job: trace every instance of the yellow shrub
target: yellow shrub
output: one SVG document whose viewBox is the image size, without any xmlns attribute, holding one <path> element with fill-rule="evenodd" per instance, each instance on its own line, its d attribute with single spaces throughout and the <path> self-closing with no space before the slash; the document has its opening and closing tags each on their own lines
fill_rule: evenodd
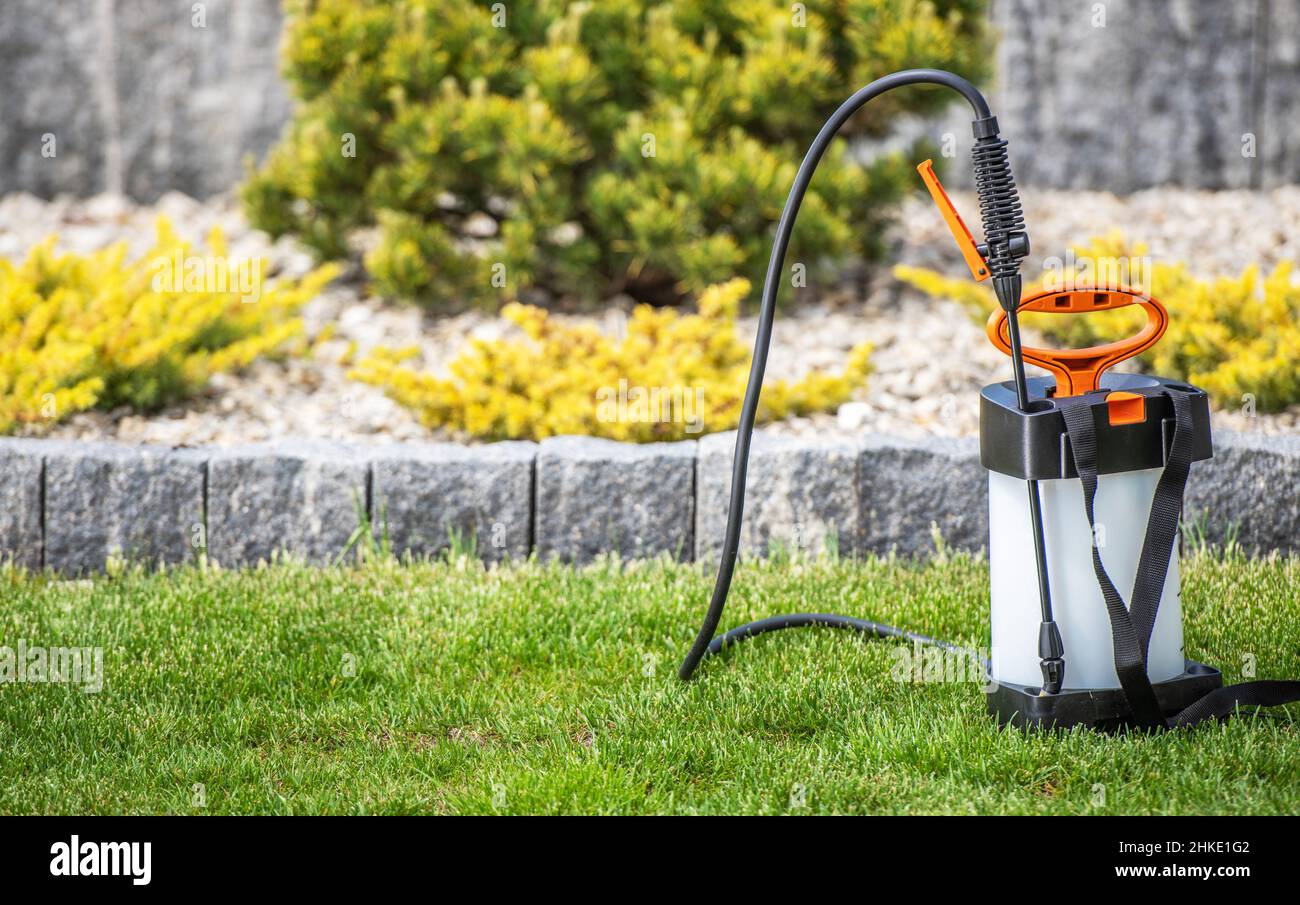
<svg viewBox="0 0 1300 905">
<path fill-rule="evenodd" d="M 744 279 L 708 288 L 700 297 L 697 315 L 643 305 L 633 311 L 624 340 L 614 340 L 591 325 L 568 325 L 553 321 L 543 309 L 514 303 L 502 312 L 526 337 L 493 341 L 474 340 L 450 365 L 450 377 L 443 378 L 404 364 L 418 355 L 418 350 L 376 350 L 351 372 L 352 377 L 383 388 L 393 399 L 417 412 L 423 424 L 486 439 L 537 439 L 566 433 L 642 442 L 679 439 L 704 431 L 721 431 L 737 425 L 751 354 L 734 332 L 739 303 L 750 288 Z M 866 380 L 870 346 L 855 347 L 843 374 L 813 373 L 794 383 L 775 381 L 765 385 L 759 421 L 834 409 Z"/>
<path fill-rule="evenodd" d="M 124 405 L 147 411 L 200 390 L 213 373 L 236 369 L 275 349 L 302 330 L 297 310 L 337 273 L 334 266 L 320 268 L 300 281 L 284 281 L 263 289 L 264 260 L 230 259 L 221 232 L 213 230 L 205 254 L 197 254 L 160 218 L 155 246 L 137 261 L 126 262 L 126 246 L 120 244 L 86 256 L 55 252 L 56 236 L 34 247 L 22 263 L 0 260 L 0 433 L 10 432 L 20 423 L 53 422 L 84 409 Z"/>
<path fill-rule="evenodd" d="M 1249 393 L 1259 411 L 1277 411 L 1300 401 L 1300 367 L 1296 366 L 1300 347 L 1300 287 L 1292 281 L 1292 264 L 1284 261 L 1265 279 L 1253 265 L 1238 276 L 1201 280 L 1193 276 L 1184 263 L 1150 263 L 1147 275 L 1149 292 L 1169 310 L 1170 322 L 1166 334 L 1158 344 L 1138 359 L 1142 366 L 1160 375 L 1185 380 L 1206 390 L 1223 407 L 1238 407 Z M 1047 336 L 1061 348 L 1078 348 L 1133 335 L 1146 319 L 1136 307 L 1084 315 L 1026 314 L 1024 325 Z M 900 266 L 893 269 L 896 277 L 932 296 L 952 299 L 963 305 L 981 326 L 997 304 L 991 289 L 966 279 L 950 278 L 928 269 Z M 1144 244 L 1127 247 L 1119 234 L 1092 239 L 1088 246 L 1075 249 L 1076 261 L 1100 262 L 1143 257 L 1148 253 Z M 1043 289 L 1045 280 L 1025 288 L 1026 297 Z"/>
</svg>

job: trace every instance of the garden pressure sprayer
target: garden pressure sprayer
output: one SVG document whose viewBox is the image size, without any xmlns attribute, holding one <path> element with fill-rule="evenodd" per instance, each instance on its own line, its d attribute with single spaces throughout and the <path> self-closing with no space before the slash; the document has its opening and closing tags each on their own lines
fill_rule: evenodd
<svg viewBox="0 0 1300 905">
<path fill-rule="evenodd" d="M 738 555 L 749 452 L 773 325 L 781 272 L 798 209 L 821 157 L 846 121 L 873 98 L 903 85 L 934 84 L 957 90 L 974 109 L 972 164 L 985 241 L 977 244 L 926 161 L 918 169 L 976 281 L 991 279 L 999 305 L 988 320 L 988 338 L 1011 357 L 1013 380 L 986 386 L 981 393 L 981 460 L 989 475 L 991 651 L 987 697 L 989 709 L 1001 725 L 1151 729 L 1186 726 L 1252 706 L 1268 706 L 1300 700 L 1300 681 L 1258 681 L 1223 688 L 1219 670 L 1184 659 L 1176 540 L 1185 484 L 1192 463 L 1212 456 L 1208 399 L 1203 390 L 1165 378 L 1108 372 L 1108 368 L 1151 347 L 1165 331 L 1168 313 L 1152 296 L 1123 286 L 1072 288 L 1023 297 L 1020 264 L 1031 248 L 1004 138 L 983 96 L 968 80 L 941 70 L 908 70 L 885 76 L 854 93 L 825 123 L 803 159 L 780 217 L 763 288 L 754 353 L 738 427 L 728 517 L 720 565 L 707 615 L 678 675 L 688 680 L 704 657 L 758 633 L 811 625 L 847 628 L 875 638 L 899 638 L 954 650 L 954 645 L 877 622 L 836 614 L 804 613 L 775 616 L 742 625 L 716 637 Z M 1133 338 L 1076 351 L 1026 348 L 1021 345 L 1018 316 L 1021 311 L 1080 314 L 1134 306 L 1144 309 L 1148 322 Z M 1026 378 L 1025 360 L 1046 369 L 1051 377 Z"/>
</svg>

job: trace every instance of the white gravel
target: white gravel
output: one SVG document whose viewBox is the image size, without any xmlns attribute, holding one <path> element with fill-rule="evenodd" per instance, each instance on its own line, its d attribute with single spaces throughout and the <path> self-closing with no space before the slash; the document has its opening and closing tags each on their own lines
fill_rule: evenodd
<svg viewBox="0 0 1300 905">
<path fill-rule="evenodd" d="M 146 417 L 122 411 L 80 413 L 44 432 L 48 436 L 172 444 L 227 444 L 291 437 L 311 437 L 379 442 L 435 436 L 376 389 L 348 380 L 341 358 L 351 342 L 361 354 L 375 345 L 420 345 L 430 368 L 444 367 L 468 336 L 491 338 L 512 329 L 498 317 L 475 312 L 439 317 L 364 296 L 364 285 L 354 274 L 344 278 L 307 306 L 304 315 L 310 337 L 333 322 L 335 338 L 317 344 L 312 357 L 256 364 L 240 375 L 219 375 L 201 397 Z M 775 329 L 769 375 L 794 378 L 812 368 L 840 369 L 849 348 L 866 340 L 875 344 L 874 371 L 865 389 L 836 414 L 793 420 L 765 428 L 776 433 L 854 434 L 869 430 L 905 435 L 972 435 L 978 432 L 978 390 L 984 384 L 1008 377 L 1009 364 L 958 305 L 925 297 L 896 283 L 882 266 L 862 291 L 844 288 L 823 293 L 818 302 L 783 311 Z M 1300 186 L 1265 192 L 1202 192 L 1157 188 L 1121 198 L 1106 193 L 1026 191 L 1026 217 L 1036 245 L 1025 271 L 1031 278 L 1046 254 L 1063 254 L 1066 246 L 1121 225 L 1130 239 L 1147 242 L 1156 259 L 1187 260 L 1201 276 L 1237 272 L 1251 262 L 1270 268 L 1282 259 L 1300 260 Z M 222 226 L 234 255 L 262 255 L 271 261 L 271 275 L 299 275 L 311 267 L 311 256 L 291 240 L 274 241 L 247 226 L 234 199 L 225 196 L 202 203 L 172 192 L 149 207 L 111 196 L 43 201 L 21 193 L 0 199 L 0 256 L 19 257 L 49 233 L 58 232 L 62 248 L 83 252 L 126 240 L 135 255 L 149 248 L 155 217 L 164 213 L 185 236 L 200 240 L 214 224 Z M 962 274 L 961 260 L 929 199 L 917 197 L 904 205 L 895 237 L 894 260 Z M 1279 415 L 1246 418 L 1236 413 L 1216 413 L 1216 425 L 1238 429 L 1300 432 L 1299 406 Z M 629 304 L 619 299 L 597 318 L 605 329 L 617 331 Z M 955 193 L 954 201 L 970 222 L 977 219 L 975 200 L 969 193 Z M 755 321 L 746 318 L 739 327 L 748 342 Z"/>
</svg>

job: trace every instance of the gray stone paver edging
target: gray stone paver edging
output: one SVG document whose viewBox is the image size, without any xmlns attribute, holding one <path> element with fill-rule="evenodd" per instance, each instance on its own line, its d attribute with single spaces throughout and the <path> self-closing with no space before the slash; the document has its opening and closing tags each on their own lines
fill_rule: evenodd
<svg viewBox="0 0 1300 905">
<path fill-rule="evenodd" d="M 487 562 L 527 558 L 532 547 L 532 504 L 534 464 L 537 452 L 536 443 L 517 441 L 473 447 L 449 443 L 404 443 L 374 448 L 370 455 L 371 505 L 372 521 L 378 531 L 386 530 L 392 550 L 397 554 L 434 555 L 450 547 L 454 537 L 464 544 L 472 540 L 477 551 Z"/>
<path fill-rule="evenodd" d="M 842 554 L 857 552 L 860 510 L 857 482 L 858 450 L 855 443 L 839 440 L 804 439 L 758 434 L 751 445 L 740 548 L 741 555 L 765 555 L 780 549 L 793 553 L 818 553 L 833 543 Z M 697 462 L 696 531 L 695 555 L 697 560 L 717 565 L 730 506 L 731 480 L 736 435 L 734 431 L 702 437 Z"/>
<path fill-rule="evenodd" d="M 186 562 L 196 558 L 204 543 L 204 486 L 207 455 L 197 450 L 131 446 L 112 443 L 55 443 L 45 448 L 43 488 L 44 565 L 58 572 L 77 575 L 101 571 L 112 557 L 146 561 Z"/>
<path fill-rule="evenodd" d="M 1184 517 L 1200 524 L 1211 542 L 1223 542 L 1233 537 L 1250 551 L 1300 551 L 1300 435 L 1269 435 L 1217 431 L 1214 435 L 1214 458 L 1193 464 L 1185 495 Z"/>
<path fill-rule="evenodd" d="M 325 563 L 341 554 L 358 524 L 358 513 L 368 511 L 369 462 L 357 448 L 319 441 L 303 441 L 233 447 L 211 451 L 207 461 L 207 539 L 209 556 L 222 565 L 242 565 L 268 558 L 279 549 L 316 563 Z"/>
<path fill-rule="evenodd" d="M 583 563 L 606 551 L 627 558 L 641 558 L 665 553 L 686 561 L 693 557 L 696 441 L 636 444 L 587 437 L 560 437 L 543 440 L 537 452 L 534 535 L 539 556 Z"/>
<path fill-rule="evenodd" d="M 988 545 L 988 492 L 987 473 L 979 462 L 979 440 L 935 438 L 921 441 L 882 436 L 867 436 L 861 442 L 858 488 L 861 505 L 861 552 L 884 554 L 894 551 L 908 555 L 934 551 L 935 530 L 947 546 L 974 551 Z"/>
<path fill-rule="evenodd" d="M 17 565 L 30 569 L 41 569 L 44 559 L 43 514 L 44 451 L 54 444 L 45 441 L 0 439 L 0 556 L 8 557 Z"/>
<path fill-rule="evenodd" d="M 74 576 L 101 571 L 112 558 L 184 564 L 204 551 L 223 567 L 255 563 L 283 550 L 312 564 L 335 561 L 364 518 L 399 554 L 436 555 L 457 540 L 490 563 L 537 556 L 582 564 L 607 551 L 629 559 L 659 555 L 716 564 L 726 518 L 735 435 L 733 431 L 693 441 L 637 445 L 578 436 L 472 446 L 441 443 L 406 443 L 375 447 L 310 440 L 196 449 L 0 438 L 0 559 Z M 778 549 L 814 553 L 834 543 L 843 556 L 874 553 L 929 554 L 935 527 L 949 547 L 976 550 L 987 544 L 987 490 L 976 441 L 865 436 L 854 440 L 790 438 L 759 434 L 752 446 L 741 554 L 764 555 Z M 1215 434 L 1215 459 L 1193 465 L 1184 514 L 1217 542 L 1233 538 L 1249 551 L 1300 552 L 1300 436 L 1221 433 Z"/>
</svg>

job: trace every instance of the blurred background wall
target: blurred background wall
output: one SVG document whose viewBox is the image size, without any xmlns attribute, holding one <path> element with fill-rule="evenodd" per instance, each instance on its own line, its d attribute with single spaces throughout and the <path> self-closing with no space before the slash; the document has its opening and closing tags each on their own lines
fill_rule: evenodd
<svg viewBox="0 0 1300 905">
<path fill-rule="evenodd" d="M 1017 178 L 1044 187 L 1108 189 L 1118 193 L 1166 183 L 1198 188 L 1261 188 L 1300 181 L 1300 2 L 1293 0 L 994 0 L 992 13 L 999 36 L 996 83 L 990 100 L 1012 142 Z"/>
<path fill-rule="evenodd" d="M 1026 185 L 1130 191 L 1164 183 L 1199 188 L 1263 188 L 1300 181 L 1300 0 L 992 0 L 990 14 L 999 37 L 996 80 L 988 92 L 1012 146 L 1018 178 Z M 264 154 L 288 120 L 291 102 L 276 69 L 282 15 L 277 0 L 4 0 L 0 16 L 0 193 L 23 190 L 39 195 L 122 192 L 147 202 L 172 188 L 200 198 L 229 189 L 242 177 L 244 157 Z M 970 127 L 959 112 L 945 122 L 924 127 L 931 134 L 951 128 L 964 143 Z"/>
<path fill-rule="evenodd" d="M 200 198 L 229 189 L 243 176 L 243 156 L 264 154 L 288 120 L 292 104 L 276 70 L 282 16 L 276 0 L 6 0 L 0 8 L 0 193 L 22 190 L 39 195 L 122 192 L 148 202 L 172 188 Z M 42 157 L 47 135 L 54 135 L 55 157 Z"/>
</svg>

